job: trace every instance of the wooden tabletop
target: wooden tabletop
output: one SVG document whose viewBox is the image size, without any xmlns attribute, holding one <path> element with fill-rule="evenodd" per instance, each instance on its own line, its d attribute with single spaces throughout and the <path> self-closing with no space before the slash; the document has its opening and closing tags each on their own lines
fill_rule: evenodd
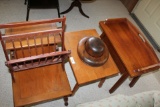
<svg viewBox="0 0 160 107">
<path fill-rule="evenodd" d="M 117 57 L 119 57 L 131 77 L 134 77 L 142 74 L 146 72 L 154 70 L 159 68 L 160 64 L 159 60 L 157 56 L 152 48 L 141 32 L 128 20 L 125 18 L 119 18 L 115 19 L 109 19 L 105 21 L 101 21 L 100 24 L 106 36 L 108 41 L 105 42 L 109 42 L 113 47 L 112 48 L 117 54 L 116 58 Z"/>
<path fill-rule="evenodd" d="M 91 30 L 86 30 L 71 32 L 66 32 L 65 35 L 65 46 L 66 50 L 71 50 L 71 55 L 70 60 L 69 60 L 74 74 L 78 84 L 83 84 L 94 81 L 94 80 L 98 80 L 106 77 L 114 75 L 119 73 L 119 71 L 115 63 L 110 55 L 108 60 L 103 66 L 97 67 L 93 67 L 88 65 L 83 62 L 82 61 L 79 57 L 77 53 L 77 49 L 78 43 L 82 38 L 88 36 L 92 36 L 99 37 L 99 36 L 95 29 L 89 29 Z M 73 59 L 71 59 L 72 57 Z M 73 61 L 74 60 L 74 63 Z"/>
</svg>

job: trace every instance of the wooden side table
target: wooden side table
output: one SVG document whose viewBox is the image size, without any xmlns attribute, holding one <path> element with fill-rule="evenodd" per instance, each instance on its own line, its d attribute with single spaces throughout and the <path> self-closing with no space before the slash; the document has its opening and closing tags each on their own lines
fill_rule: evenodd
<svg viewBox="0 0 160 107">
<path fill-rule="evenodd" d="M 73 94 L 71 95 L 74 95 L 76 91 L 77 91 L 79 87 L 88 83 L 93 82 L 97 80 L 100 80 L 99 87 L 101 87 L 107 76 L 108 77 L 118 74 L 119 72 L 117 67 L 110 54 L 107 62 L 102 66 L 97 67 L 93 67 L 88 65 L 83 62 L 82 61 L 79 57 L 77 52 L 77 48 L 79 41 L 83 38 L 87 36 L 92 36 L 99 37 L 99 36 L 95 29 L 89 29 L 91 30 L 86 30 L 71 32 L 66 32 L 65 35 L 65 46 L 66 50 L 71 50 L 71 56 L 69 61 L 75 77 L 77 82 L 73 90 Z"/>
<path fill-rule="evenodd" d="M 106 21 L 102 21 L 101 20 L 100 25 L 103 31 L 102 36 L 101 34 L 101 39 L 105 42 L 108 47 L 111 54 L 119 69 L 122 74 L 122 76 L 121 77 L 109 91 L 111 93 L 113 93 L 129 76 L 132 78 L 133 78 L 130 84 L 128 85 L 131 87 L 135 86 L 134 85 L 138 80 L 142 74 L 155 70 L 160 68 L 160 62 L 154 51 L 143 35 L 128 19 L 124 18 L 118 18 L 116 19 L 107 19 Z"/>
</svg>

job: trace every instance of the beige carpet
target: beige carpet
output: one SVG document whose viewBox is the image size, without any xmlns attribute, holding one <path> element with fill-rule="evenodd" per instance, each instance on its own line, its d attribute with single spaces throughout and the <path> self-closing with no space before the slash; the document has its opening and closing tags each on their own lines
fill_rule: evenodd
<svg viewBox="0 0 160 107">
<path fill-rule="evenodd" d="M 107 18 L 111 18 L 124 17 L 128 18 L 131 22 L 135 23 L 131 17 L 126 9 L 120 1 L 121 0 L 93 0 L 93 2 L 84 2 L 82 3 L 82 7 L 84 11 L 90 18 L 86 18 L 80 14 L 78 9 L 76 6 L 73 10 L 66 14 L 67 20 L 66 22 L 67 24 L 66 32 L 79 30 L 90 29 L 96 29 L 99 34 L 101 34 L 101 31 L 99 27 L 99 22 L 100 20 L 104 20 Z M 158 81 L 155 77 L 154 74 L 160 75 L 160 74 L 153 72 L 142 76 L 135 86 L 131 89 L 128 85 L 130 81 L 127 79 L 113 94 L 109 94 L 108 90 L 110 89 L 115 82 L 119 79 L 120 75 L 106 80 L 102 88 L 98 88 L 98 82 L 81 87 L 79 89 L 75 95 L 71 97 L 69 97 L 69 106 L 67 107 L 75 107 L 77 104 L 104 98 L 114 95 L 119 94 L 123 94 L 130 95 L 141 92 L 152 90 L 160 90 L 160 85 Z M 24 0 L 0 0 L 0 24 L 5 23 L 20 21 L 25 21 L 27 8 L 24 4 Z M 0 46 L 0 100 L 0 107 L 13 107 L 12 86 L 11 81 L 11 77 L 6 66 L 4 64 L 5 60 L 1 45 Z M 58 17 L 56 9 L 48 9 L 46 10 L 31 10 L 30 12 L 30 16 L 29 20 L 44 19 L 54 18 Z M 63 99 L 58 99 L 49 102 L 43 103 L 36 105 L 36 107 L 64 107 L 64 104 Z M 71 86 L 73 88 L 76 82 L 69 64 L 68 62 L 66 65 L 67 76 L 68 75 Z M 72 0 L 59 0 L 60 4 L 60 11 L 64 11 L 65 10 L 69 7 Z M 156 52 L 158 55 L 160 59 L 160 53 Z"/>
</svg>

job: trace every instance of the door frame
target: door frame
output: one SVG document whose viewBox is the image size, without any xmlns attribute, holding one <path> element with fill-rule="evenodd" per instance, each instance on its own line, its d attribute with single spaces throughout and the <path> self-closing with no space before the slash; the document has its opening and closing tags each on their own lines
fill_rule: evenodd
<svg viewBox="0 0 160 107">
<path fill-rule="evenodd" d="M 141 22 L 136 16 L 133 12 L 133 10 L 131 14 L 130 13 L 131 16 L 140 28 L 144 34 L 151 43 L 155 49 L 159 52 L 160 52 L 160 46 L 158 44 L 151 35 L 148 31 L 143 25 Z"/>
<path fill-rule="evenodd" d="M 150 42 L 155 49 L 159 52 L 160 52 L 160 46 L 151 35 L 147 29 L 146 29 L 144 25 L 143 27 L 143 25 L 136 15 L 134 13 L 135 8 L 136 8 L 141 1 L 142 0 L 139 0 L 136 4 L 131 13 L 130 14 L 131 16 L 140 28 L 144 34 Z"/>
</svg>

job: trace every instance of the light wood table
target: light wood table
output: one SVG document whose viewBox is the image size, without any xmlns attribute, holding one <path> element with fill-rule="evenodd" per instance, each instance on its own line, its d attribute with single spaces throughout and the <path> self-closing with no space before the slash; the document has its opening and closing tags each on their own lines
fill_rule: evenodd
<svg viewBox="0 0 160 107">
<path fill-rule="evenodd" d="M 76 91 L 77 91 L 79 87 L 88 83 L 93 82 L 97 80 L 100 80 L 99 87 L 101 87 L 107 76 L 108 77 L 115 75 L 119 73 L 119 71 L 116 65 L 111 56 L 110 54 L 108 60 L 104 65 L 97 67 L 93 67 L 88 65 L 81 60 L 78 55 L 77 51 L 77 47 L 80 40 L 84 37 L 88 36 L 92 36 L 99 37 L 99 36 L 95 29 L 89 29 L 91 30 L 86 30 L 71 32 L 66 32 L 65 35 L 65 46 L 66 50 L 71 50 L 71 56 L 69 61 L 73 72 L 77 82 L 72 92 L 73 94 L 71 95 L 74 95 Z"/>
<path fill-rule="evenodd" d="M 143 35 L 128 19 L 124 18 L 119 18 L 115 19 L 108 19 L 105 21 L 101 21 L 100 23 L 101 29 L 102 27 L 103 32 L 101 36 L 101 39 L 105 42 L 108 47 L 111 54 L 119 69 L 122 74 L 121 78 L 120 78 L 110 90 L 109 92 L 112 93 L 129 77 L 133 78 L 132 79 L 131 83 L 128 85 L 131 87 L 135 86 L 134 85 L 138 80 L 142 74 L 156 70 L 160 68 L 160 62 L 154 51 L 148 42 Z"/>
</svg>

